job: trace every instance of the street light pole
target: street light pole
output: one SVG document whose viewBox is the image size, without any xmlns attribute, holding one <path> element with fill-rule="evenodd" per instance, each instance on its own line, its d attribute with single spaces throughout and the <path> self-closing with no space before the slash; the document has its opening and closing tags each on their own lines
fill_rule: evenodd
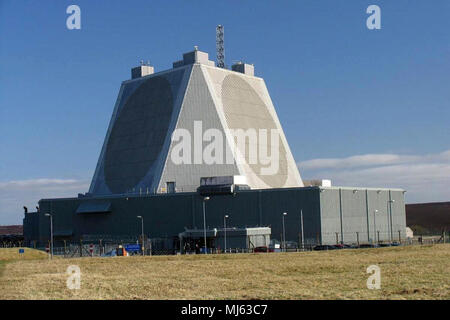
<svg viewBox="0 0 450 320">
<path fill-rule="evenodd" d="M 392 228 L 393 230 L 392 223 L 392 208 L 391 204 L 395 202 L 395 200 L 388 200 L 389 206 L 389 216 L 390 232 L 390 241 L 392 244 L 393 238 L 393 232 Z"/>
<path fill-rule="evenodd" d="M 51 251 L 50 249 L 51 254 L 51 258 L 53 258 L 53 229 L 52 215 L 49 213 L 47 213 L 44 215 L 50 217 L 50 229 L 51 243 L 50 247 L 51 245 Z"/>
<path fill-rule="evenodd" d="M 204 197 L 203 200 L 203 210 L 204 234 L 204 242 L 205 254 L 207 254 L 207 244 L 206 227 L 206 216 L 205 203 L 211 198 L 209 197 Z"/>
<path fill-rule="evenodd" d="M 376 242 L 377 231 L 376 230 L 376 215 L 378 212 L 377 208 L 375 211 L 374 209 L 374 242 Z"/>
<path fill-rule="evenodd" d="M 287 214 L 285 211 L 282 216 L 283 233 L 283 245 L 285 253 L 286 251 L 286 244 L 285 227 L 285 216 L 287 216 Z"/>
<path fill-rule="evenodd" d="M 144 239 L 144 220 L 142 216 L 137 216 L 137 218 L 141 220 L 141 243 L 142 247 L 141 248 L 143 257 L 144 256 L 145 256 Z"/>
<path fill-rule="evenodd" d="M 225 215 L 224 218 L 224 253 L 226 253 L 227 245 L 226 230 L 227 232 L 226 225 L 226 219 L 229 218 L 229 215 Z"/>
<path fill-rule="evenodd" d="M 302 246 L 302 250 L 304 250 L 304 234 L 303 221 L 303 217 L 302 208 L 301 211 L 301 234 Z"/>
</svg>

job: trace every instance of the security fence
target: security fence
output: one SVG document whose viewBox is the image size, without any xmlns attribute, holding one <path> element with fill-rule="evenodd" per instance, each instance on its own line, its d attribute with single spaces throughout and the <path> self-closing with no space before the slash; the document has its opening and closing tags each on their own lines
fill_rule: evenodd
<svg viewBox="0 0 450 320">
<path fill-rule="evenodd" d="M 337 232 L 324 233 L 316 237 L 299 235 L 298 241 L 283 240 L 283 234 L 280 235 L 281 241 L 273 238 L 268 246 L 256 247 L 250 242 L 249 248 L 235 248 L 231 247 L 225 248 L 216 247 L 209 242 L 207 252 L 211 254 L 233 253 L 231 254 L 266 252 L 295 252 L 317 250 L 328 250 L 354 248 L 369 248 L 405 245 L 427 245 L 441 243 L 450 243 L 450 233 L 448 232 L 433 236 L 416 236 L 412 238 L 407 238 L 400 232 L 382 232 L 378 231 L 371 238 L 367 233 L 353 232 L 346 232 L 342 234 Z M 144 245 L 142 249 L 142 237 L 109 237 L 105 236 L 100 239 L 85 237 L 81 241 L 75 242 L 67 240 L 55 239 L 53 243 L 53 255 L 69 258 L 82 257 L 116 256 L 117 249 L 121 247 L 125 249 L 128 255 L 160 255 L 189 254 L 205 254 L 202 239 L 196 248 L 180 250 L 181 243 L 179 237 L 165 238 L 150 238 L 144 237 Z M 50 252 L 51 244 L 49 240 L 46 246 L 36 246 L 36 243 L 31 243 L 27 246 Z M 18 247 L 23 245 L 18 243 L 0 243 L 0 247 Z"/>
</svg>

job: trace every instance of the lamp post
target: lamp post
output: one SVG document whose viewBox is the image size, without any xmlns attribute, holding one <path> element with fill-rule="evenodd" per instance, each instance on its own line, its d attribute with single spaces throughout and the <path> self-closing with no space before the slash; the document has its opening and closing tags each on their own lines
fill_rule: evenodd
<svg viewBox="0 0 450 320">
<path fill-rule="evenodd" d="M 302 246 L 302 250 L 304 250 L 304 235 L 303 220 L 303 215 L 302 208 L 300 213 L 301 215 L 301 234 Z"/>
<path fill-rule="evenodd" d="M 285 227 L 285 216 L 287 216 L 287 212 L 284 212 L 282 216 L 283 233 L 283 244 L 284 250 L 286 253 L 286 244 Z"/>
<path fill-rule="evenodd" d="M 206 201 L 210 200 L 210 196 L 209 198 L 208 196 L 203 198 L 203 210 L 204 234 L 204 242 L 205 254 L 207 254 L 207 244 L 206 227 L 206 214 L 205 205 Z"/>
<path fill-rule="evenodd" d="M 374 209 L 374 241 L 376 242 L 377 231 L 376 230 L 376 215 L 378 212 L 377 208 L 375 211 Z"/>
<path fill-rule="evenodd" d="M 142 236 L 141 242 L 142 246 L 141 251 L 142 249 L 142 253 L 143 257 L 145 255 L 144 240 L 144 220 L 142 216 L 137 216 L 137 218 L 141 220 L 141 238 Z"/>
<path fill-rule="evenodd" d="M 50 231 L 51 243 L 50 247 L 51 246 L 50 250 L 51 254 L 51 258 L 53 258 L 53 226 L 52 215 L 50 213 L 46 213 L 45 216 L 50 217 Z"/>
<path fill-rule="evenodd" d="M 226 224 L 226 219 L 229 218 L 229 215 L 225 215 L 224 218 L 224 253 L 226 253 L 227 245 L 227 241 L 226 234 L 227 236 L 226 231 L 227 233 Z"/>
<path fill-rule="evenodd" d="M 393 239 L 392 216 L 392 209 L 391 204 L 395 202 L 395 200 L 391 199 L 393 200 L 388 200 L 389 208 L 389 218 L 390 234 L 390 241 L 392 244 Z"/>
</svg>

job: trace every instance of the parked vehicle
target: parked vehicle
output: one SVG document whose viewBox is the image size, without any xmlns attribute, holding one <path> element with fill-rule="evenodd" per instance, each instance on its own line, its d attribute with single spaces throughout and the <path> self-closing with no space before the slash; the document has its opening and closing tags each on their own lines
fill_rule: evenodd
<svg viewBox="0 0 450 320">
<path fill-rule="evenodd" d="M 318 245 L 314 247 L 313 246 L 313 250 L 317 251 L 326 250 L 335 250 L 336 248 L 335 246 L 331 245 Z"/>
<path fill-rule="evenodd" d="M 122 245 L 119 245 L 117 248 L 110 251 L 102 255 L 102 257 L 107 257 L 124 256 L 129 256 L 129 255 L 125 248 L 122 247 Z"/>
</svg>

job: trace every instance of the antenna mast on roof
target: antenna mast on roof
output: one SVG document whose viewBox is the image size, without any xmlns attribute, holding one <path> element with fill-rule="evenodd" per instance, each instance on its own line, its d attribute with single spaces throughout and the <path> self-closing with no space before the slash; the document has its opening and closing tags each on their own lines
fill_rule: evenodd
<svg viewBox="0 0 450 320">
<path fill-rule="evenodd" d="M 221 24 L 216 27 L 216 43 L 217 63 L 217 67 L 221 68 L 225 68 L 225 63 L 224 42 L 224 28 Z"/>
</svg>

